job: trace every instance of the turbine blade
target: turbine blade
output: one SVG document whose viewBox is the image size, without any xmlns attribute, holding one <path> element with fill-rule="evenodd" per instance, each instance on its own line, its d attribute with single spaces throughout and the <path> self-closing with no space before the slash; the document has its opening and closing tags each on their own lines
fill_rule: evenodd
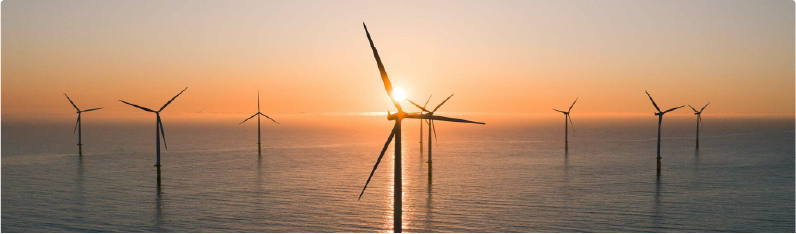
<svg viewBox="0 0 796 234">
<path fill-rule="evenodd" d="M 87 112 L 97 110 L 102 109 L 104 108 L 94 108 L 90 109 L 81 111 L 79 112 Z"/>
<path fill-rule="evenodd" d="M 649 93 L 645 90 L 645 92 L 648 96 L 654 106 L 658 111 L 659 112 L 661 112 L 660 108 L 658 106 L 654 101 Z"/>
<path fill-rule="evenodd" d="M 258 91 L 257 102 L 257 107 L 259 113 L 260 111 L 260 98 L 259 89 Z"/>
<path fill-rule="evenodd" d="M 569 113 L 571 110 L 574 106 L 578 99 L 578 97 L 576 97 L 576 99 L 570 107 L 568 111 Z"/>
<path fill-rule="evenodd" d="M 427 112 L 431 112 L 427 110 L 423 107 L 422 107 L 419 105 L 408 99 L 405 100 L 409 101 L 409 102 L 414 105 L 423 111 Z"/>
<path fill-rule="evenodd" d="M 411 113 L 407 114 L 405 118 L 422 119 L 427 119 L 451 122 L 473 123 L 476 124 L 486 124 L 482 122 L 478 122 L 467 120 L 461 119 L 442 116 L 432 115 L 426 114 Z"/>
<path fill-rule="evenodd" d="M 431 97 L 434 95 L 430 95 L 423 107 L 425 108 L 429 102 Z"/>
<path fill-rule="evenodd" d="M 152 112 L 157 112 L 155 111 L 145 107 L 140 106 L 135 104 L 129 103 L 125 101 L 121 100 L 119 100 L 119 101 L 124 103 L 135 107 L 141 109 L 145 111 Z"/>
<path fill-rule="evenodd" d="M 700 114 L 710 103 L 709 101 L 700 111 Z"/>
<path fill-rule="evenodd" d="M 249 117 L 243 121 L 238 124 L 241 124 L 249 120 L 250 119 L 251 119 L 259 114 L 259 112 Z"/>
<path fill-rule="evenodd" d="M 572 127 L 573 133 L 575 132 L 574 125 L 574 124 L 571 119 L 571 115 L 568 114 L 567 117 L 568 121 L 569 119 L 570 124 Z"/>
<path fill-rule="evenodd" d="M 363 21 L 363 26 L 366 32 L 366 34 L 373 52 L 381 77 L 388 95 L 398 110 L 402 113 L 402 109 L 399 103 L 394 99 L 393 94 L 393 88 L 379 55 L 377 50 L 374 44 L 367 28 Z"/>
<path fill-rule="evenodd" d="M 394 127 L 383 148 L 373 168 L 359 197 L 358 200 L 360 200 L 373 176 L 377 168 L 385 153 L 388 148 L 388 147 L 395 135 L 396 127 Z"/>
<path fill-rule="evenodd" d="M 158 110 L 161 111 L 172 102 L 180 95 L 185 91 L 186 91 L 188 87 L 187 87 L 181 91 L 181 92 L 176 95 L 166 103 Z"/>
<path fill-rule="evenodd" d="M 64 94 L 74 108 L 78 111 L 80 111 L 79 109 L 68 96 L 68 95 L 64 93 Z"/>
<path fill-rule="evenodd" d="M 437 110 L 438 109 L 450 99 L 454 94 L 451 95 L 447 98 L 434 109 L 435 110 L 431 112 L 436 112 Z"/>
<path fill-rule="evenodd" d="M 75 129 L 74 127 L 73 134 L 77 132 L 76 131 L 78 127 L 80 120 L 80 115 L 78 115 L 76 122 Z"/>
<path fill-rule="evenodd" d="M 161 135 L 162 135 L 164 146 L 164 147 L 167 151 L 167 146 L 166 139 L 162 122 L 160 116 L 158 116 L 158 123 Z"/>
<path fill-rule="evenodd" d="M 567 113 L 565 112 L 560 110 L 554 109 L 552 110 L 563 113 Z"/>
<path fill-rule="evenodd" d="M 696 113 L 700 112 L 698 111 L 693 107 L 689 105 L 688 106 Z"/>
<path fill-rule="evenodd" d="M 279 123 L 270 117 L 264 114 L 260 113 L 259 114 L 269 119 L 278 124 L 279 124 Z"/>
<path fill-rule="evenodd" d="M 685 106 L 680 106 L 678 107 L 672 108 L 663 112 L 663 113 L 667 113 L 683 107 Z"/>
<path fill-rule="evenodd" d="M 431 127 L 434 133 L 434 137 L 435 145 L 439 146 L 438 145 L 438 141 L 437 137 L 436 128 L 433 120 L 429 120 L 431 124 Z"/>
</svg>

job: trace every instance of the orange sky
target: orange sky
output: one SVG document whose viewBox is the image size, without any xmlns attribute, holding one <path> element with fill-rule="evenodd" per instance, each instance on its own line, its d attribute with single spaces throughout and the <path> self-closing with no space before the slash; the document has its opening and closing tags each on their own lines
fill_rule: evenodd
<svg viewBox="0 0 796 234">
<path fill-rule="evenodd" d="M 156 109 L 186 86 L 190 88 L 164 112 L 177 115 L 212 118 L 217 115 L 247 116 L 255 111 L 257 89 L 261 91 L 263 112 L 276 116 L 315 113 L 344 113 L 381 112 L 393 109 L 382 84 L 361 23 L 366 21 L 394 85 L 406 89 L 409 99 L 422 102 L 432 93 L 436 104 L 449 94 L 456 94 L 442 110 L 457 113 L 557 116 L 551 108 L 567 108 L 576 97 L 581 97 L 575 109 L 581 116 L 650 115 L 654 109 L 644 93 L 646 88 L 663 108 L 688 104 L 701 106 L 710 101 L 709 113 L 717 115 L 794 115 L 794 1 L 456 1 L 407 1 L 385 2 L 347 1 L 27 1 L 2 1 L 2 119 L 39 115 L 73 118 L 73 110 L 61 93 L 68 93 L 80 108 L 105 107 L 95 115 L 109 117 L 133 114 L 133 118 L 150 118 L 146 113 L 115 101 L 120 99 Z"/>
</svg>

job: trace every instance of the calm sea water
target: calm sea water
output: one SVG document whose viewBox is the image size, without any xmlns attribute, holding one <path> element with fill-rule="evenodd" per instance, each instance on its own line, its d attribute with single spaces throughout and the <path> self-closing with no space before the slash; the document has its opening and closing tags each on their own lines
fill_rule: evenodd
<svg viewBox="0 0 796 234">
<path fill-rule="evenodd" d="M 428 183 L 426 157 L 419 149 L 417 121 L 404 121 L 403 151 L 404 231 L 417 232 L 794 232 L 794 119 L 705 118 L 699 150 L 694 149 L 694 118 L 664 119 L 662 177 L 655 176 L 656 117 L 610 119 L 576 119 L 575 132 L 570 134 L 570 152 L 563 151 L 563 120 L 536 121 L 532 119 L 509 121 L 493 116 L 485 126 L 438 123 L 439 144 L 434 149 L 433 185 Z M 356 200 L 392 126 L 382 117 L 368 117 L 364 128 L 350 121 L 335 127 L 294 126 L 288 121 L 263 127 L 263 157 L 257 157 L 255 125 L 185 123 L 164 117 L 169 150 L 163 150 L 161 186 L 157 187 L 154 151 L 154 123 L 92 123 L 90 118 L 84 118 L 84 157 L 77 157 L 71 119 L 58 123 L 7 123 L 2 124 L 2 232 L 388 232 L 392 230 L 392 190 L 393 158 L 391 147 L 361 201 Z"/>
</svg>

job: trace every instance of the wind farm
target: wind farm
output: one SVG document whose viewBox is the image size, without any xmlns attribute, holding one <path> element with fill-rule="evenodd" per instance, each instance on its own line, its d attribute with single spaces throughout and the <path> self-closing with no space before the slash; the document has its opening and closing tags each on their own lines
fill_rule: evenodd
<svg viewBox="0 0 796 234">
<path fill-rule="evenodd" d="M 418 113 L 408 113 L 404 112 L 400 103 L 401 99 L 396 99 L 393 94 L 394 90 L 383 64 L 365 23 L 362 23 L 379 70 L 380 75 L 386 91 L 397 110 L 396 114 L 387 113 L 387 119 L 395 122 L 394 126 L 366 182 L 358 198 L 361 199 L 389 145 L 395 137 L 394 154 L 394 187 L 395 191 L 393 207 L 394 207 L 394 217 L 393 230 L 396 234 L 402 232 L 402 176 L 401 157 L 402 153 L 401 142 L 401 121 L 406 118 L 423 120 L 424 119 L 431 121 L 436 120 L 450 122 L 485 124 L 485 123 L 441 116 L 435 116 L 432 111 L 426 114 Z"/>
<path fill-rule="evenodd" d="M 433 176 L 432 175 L 433 170 L 432 165 L 432 141 L 431 134 L 433 130 L 435 141 L 437 136 L 436 132 L 436 128 L 434 124 L 433 119 L 429 119 L 426 123 L 428 124 L 428 162 L 427 160 L 428 166 L 428 183 L 431 184 Z M 422 113 L 427 114 L 425 115 L 433 116 L 435 112 L 453 96 L 452 94 L 438 105 L 434 109 L 430 111 L 424 108 L 426 104 L 427 106 L 428 101 L 422 107 L 419 105 L 407 99 L 408 101 L 423 111 Z M 423 123 L 421 119 L 421 125 Z M 421 138 L 422 140 L 422 135 Z"/>
<path fill-rule="evenodd" d="M 0 231 L 30 233 L 116 232 L 133 233 L 480 233 L 790 233 L 796 231 L 796 103 L 794 57 L 796 4 L 792 1 L 745 1 L 687 2 L 617 1 L 438 1 L 225 1 L 211 4 L 185 0 L 141 2 L 68 0 L 60 1 L 8 1 L 3 3 L 2 130 L 2 209 Z M 167 149 L 165 122 L 169 123 L 171 149 Z M 155 145 L 151 141 L 152 116 L 156 120 Z M 566 117 L 562 145 L 560 115 Z"/>
</svg>

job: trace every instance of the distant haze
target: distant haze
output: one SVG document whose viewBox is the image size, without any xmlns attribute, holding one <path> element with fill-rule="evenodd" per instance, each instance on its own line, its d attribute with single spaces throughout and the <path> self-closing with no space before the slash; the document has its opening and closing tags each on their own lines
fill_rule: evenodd
<svg viewBox="0 0 796 234">
<path fill-rule="evenodd" d="M 2 2 L 2 120 L 52 116 L 73 118 L 74 111 L 62 94 L 67 92 L 80 108 L 105 107 L 100 111 L 86 114 L 85 119 L 121 117 L 149 120 L 153 116 L 116 101 L 120 99 L 155 109 L 186 86 L 190 88 L 164 111 L 164 119 L 182 115 L 203 118 L 240 115 L 240 120 L 255 112 L 257 89 L 261 92 L 262 112 L 279 119 L 280 115 L 355 113 L 395 111 L 384 90 L 361 24 L 366 21 L 394 85 L 406 89 L 408 99 L 422 103 L 432 93 L 431 106 L 453 93 L 457 94 L 441 110 L 452 113 L 522 115 L 553 117 L 560 115 L 550 109 L 566 109 L 576 97 L 580 98 L 572 113 L 576 125 L 580 116 L 628 116 L 651 115 L 654 110 L 643 90 L 648 90 L 663 109 L 689 104 L 699 108 L 710 100 L 705 116 L 794 116 L 794 1 L 392 1 L 28 1 L 8 0 Z M 671 115 L 692 115 L 687 107 Z M 406 102 L 406 110 L 416 110 Z"/>
</svg>

